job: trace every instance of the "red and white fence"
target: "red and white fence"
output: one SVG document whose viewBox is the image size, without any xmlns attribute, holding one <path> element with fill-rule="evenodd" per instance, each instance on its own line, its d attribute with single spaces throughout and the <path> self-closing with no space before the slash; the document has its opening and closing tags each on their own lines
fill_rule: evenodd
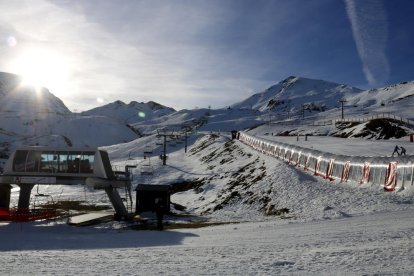
<svg viewBox="0 0 414 276">
<path fill-rule="evenodd" d="M 240 131 L 239 140 L 245 144 L 260 152 L 283 160 L 297 167 L 301 167 L 317 175 L 333 181 L 343 182 L 352 181 L 362 184 L 375 185 L 382 188 L 386 191 L 394 191 L 412 187 L 414 179 L 414 156 L 408 156 L 392 158 L 393 157 L 369 157 L 353 156 L 337 155 L 277 142 L 256 137 Z"/>
</svg>

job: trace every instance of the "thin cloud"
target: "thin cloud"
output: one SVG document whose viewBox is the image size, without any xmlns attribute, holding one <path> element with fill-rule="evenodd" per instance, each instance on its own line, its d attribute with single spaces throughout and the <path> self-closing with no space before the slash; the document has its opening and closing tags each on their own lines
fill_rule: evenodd
<svg viewBox="0 0 414 276">
<path fill-rule="evenodd" d="M 211 105 L 215 108 L 230 105 L 250 95 L 254 91 L 260 91 L 291 74 L 303 74 L 305 68 L 314 68 L 314 64 L 304 64 L 303 59 L 310 55 L 301 46 L 308 36 L 317 32 L 309 28 L 308 15 L 324 6 L 324 2 L 282 1 L 222 1 L 218 0 L 206 1 L 169 0 L 147 1 L 96 1 L 36 0 L 0 2 L 0 32 L 3 25 L 5 35 L 14 35 L 17 39 L 17 45 L 13 47 L 7 46 L 0 54 L 0 71 L 6 71 L 24 48 L 34 46 L 51 49 L 65 57 L 69 63 L 70 73 L 65 92 L 50 87 L 51 92 L 60 97 L 70 109 L 84 110 L 98 106 L 96 98 L 105 99 L 105 103 L 117 100 L 127 101 L 156 101 L 177 109 Z"/>
<path fill-rule="evenodd" d="M 374 0 L 366 0 L 362 1 L 352 0 L 344 0 L 346 5 L 346 11 L 351 24 L 353 35 L 359 56 L 363 64 L 363 71 L 367 80 L 370 85 L 376 85 L 386 83 L 390 73 L 390 68 L 385 51 L 386 44 L 388 36 L 388 25 L 386 13 L 384 5 L 382 1 Z"/>
<path fill-rule="evenodd" d="M 57 91 L 50 87 L 52 93 L 61 98 L 70 109 L 85 110 L 104 103 L 96 103 L 96 98 L 105 99 L 105 103 L 121 99 L 126 102 L 134 100 L 139 101 L 148 101 L 153 100 L 178 109 L 204 105 L 221 107 L 239 99 L 241 91 L 258 87 L 264 83 L 253 78 L 236 79 L 240 74 L 248 75 L 252 67 L 260 71 L 254 62 L 244 60 L 240 63 L 238 55 L 232 56 L 238 50 L 232 45 L 215 44 L 215 39 L 225 38 L 226 33 L 217 33 L 221 26 L 228 24 L 238 17 L 237 13 L 201 1 L 196 5 L 188 5 L 184 2 L 161 2 L 155 3 L 130 1 L 124 8 L 111 1 L 106 2 L 98 8 L 94 5 L 90 6 L 85 2 L 81 5 L 66 6 L 44 1 L 36 1 L 36 5 L 25 5 L 22 9 L 18 4 L 0 5 L 0 12 L 15 29 L 21 32 L 20 43 L 13 51 L 15 56 L 26 47 L 35 46 L 51 48 L 68 58 L 71 66 L 70 78 L 66 91 Z M 7 63 L 3 58 L 1 68 L 7 72 L 7 64 L 13 63 L 13 58 L 8 58 Z"/>
</svg>

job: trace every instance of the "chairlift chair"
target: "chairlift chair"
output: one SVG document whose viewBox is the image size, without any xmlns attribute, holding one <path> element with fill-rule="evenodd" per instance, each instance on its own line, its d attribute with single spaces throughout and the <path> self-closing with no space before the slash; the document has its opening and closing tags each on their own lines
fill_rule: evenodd
<svg viewBox="0 0 414 276">
<path fill-rule="evenodd" d="M 143 175 L 153 175 L 153 169 L 151 165 L 146 164 L 141 166 L 140 174 Z"/>
<path fill-rule="evenodd" d="M 45 198 L 50 198 L 51 200 L 52 205 L 54 205 L 54 201 L 52 195 L 50 195 L 42 193 L 39 192 L 39 184 L 37 185 L 36 194 L 34 196 L 35 200 L 34 198 L 33 205 L 33 209 L 36 209 L 36 198 L 44 197 Z"/>
</svg>

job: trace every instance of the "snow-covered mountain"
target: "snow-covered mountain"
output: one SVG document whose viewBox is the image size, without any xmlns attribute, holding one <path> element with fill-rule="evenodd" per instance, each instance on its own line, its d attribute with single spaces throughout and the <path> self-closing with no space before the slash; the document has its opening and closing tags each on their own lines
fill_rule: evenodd
<svg viewBox="0 0 414 276">
<path fill-rule="evenodd" d="M 125 142 L 137 138 L 137 134 L 132 131 L 127 125 L 113 118 L 104 118 L 101 116 L 79 116 L 73 113 L 66 107 L 62 101 L 51 93 L 45 88 L 37 89 L 33 87 L 25 86 L 21 85 L 21 80 L 19 76 L 7 73 L 0 73 L 0 148 L 11 148 L 21 145 L 77 146 L 89 146 L 93 147 Z"/>
<path fill-rule="evenodd" d="M 287 118 L 286 114 L 300 114 L 298 120 L 302 119 L 301 110 L 306 109 L 305 119 L 312 115 L 316 115 L 312 120 L 336 119 L 340 117 L 339 99 L 346 99 L 345 112 L 347 116 L 365 116 L 370 113 L 390 113 L 412 119 L 412 108 L 414 104 L 414 82 L 405 82 L 387 87 L 363 91 L 346 85 L 299 77 L 289 77 L 264 91 L 223 109 L 197 109 L 176 111 L 172 108 L 151 101 L 146 103 L 133 101 L 128 104 L 118 101 L 78 114 L 71 113 L 63 102 L 45 88 L 38 90 L 20 85 L 21 81 L 18 76 L 6 73 L 0 73 L 0 114 L 2 119 L 0 123 L 0 145 L 11 145 L 100 146 L 115 144 L 130 141 L 138 137 L 138 133 L 146 134 L 155 133 L 159 128 L 179 130 L 184 126 L 189 126 L 206 131 L 229 131 L 233 129 L 240 130 L 257 126 L 272 121 L 283 120 Z M 338 130 L 315 130 L 312 126 L 312 133 L 334 133 Z M 295 124 L 302 124 L 299 120 Z"/>
<path fill-rule="evenodd" d="M 34 87 L 22 86 L 20 77 L 12 74 L 4 73 L 0 73 L 0 114 L 2 119 L 0 122 L 1 131 L 0 136 L 2 142 L 9 140 L 13 140 L 38 135 L 43 135 L 50 132 L 46 131 L 47 126 L 57 120 L 70 116 L 71 113 L 61 100 L 44 88 L 36 89 Z"/>
<path fill-rule="evenodd" d="M 112 103 L 89 110 L 81 113 L 81 115 L 93 115 L 106 116 L 112 118 L 118 119 L 119 121 L 124 122 L 129 124 L 136 123 L 161 117 L 175 112 L 174 108 L 167 107 L 155 102 L 151 101 L 146 103 L 133 101 L 127 104 L 119 100 Z"/>
<path fill-rule="evenodd" d="M 262 92 L 255 94 L 248 98 L 231 106 L 233 108 L 244 109 L 248 108 L 263 111 L 270 111 L 278 113 L 287 112 L 296 112 L 301 111 L 303 107 L 308 110 L 315 111 L 324 111 L 339 106 L 338 101 L 343 98 L 347 98 L 359 94 L 362 90 L 356 88 L 341 84 L 306 78 L 291 76 L 275 85 Z"/>
<path fill-rule="evenodd" d="M 20 77 L 12 74 L 0 72 L 0 112 L 6 112 L 13 113 L 20 116 L 31 117 L 36 120 L 46 114 L 69 114 L 71 113 L 61 100 L 48 91 L 46 88 L 37 89 L 30 86 L 22 86 Z"/>
<path fill-rule="evenodd" d="M 358 107 L 363 108 L 365 112 L 386 113 L 390 113 L 414 120 L 414 115 L 412 111 L 414 106 L 414 80 L 409 82 L 404 82 L 381 88 L 363 91 L 349 98 L 347 103 L 349 107 Z"/>
</svg>

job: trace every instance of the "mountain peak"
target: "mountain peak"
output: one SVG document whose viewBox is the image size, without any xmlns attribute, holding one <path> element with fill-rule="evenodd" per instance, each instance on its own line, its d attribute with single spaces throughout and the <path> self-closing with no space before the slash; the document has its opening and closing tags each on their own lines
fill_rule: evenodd
<svg viewBox="0 0 414 276">
<path fill-rule="evenodd" d="M 146 103 L 153 111 L 166 108 L 168 108 L 158 103 L 153 101 L 150 101 Z"/>
<path fill-rule="evenodd" d="M 118 100 L 116 101 L 112 104 L 118 105 L 122 105 L 122 106 L 126 104 L 123 102 L 124 101 Z"/>
<path fill-rule="evenodd" d="M 126 121 L 129 123 L 135 123 L 144 120 L 142 116 L 138 116 L 138 113 L 142 113 L 145 114 L 145 120 L 147 120 L 169 114 L 175 112 L 175 110 L 152 101 L 146 103 L 142 102 L 132 101 L 128 104 L 126 104 L 122 101 L 118 100 L 117 101 L 98 107 L 92 109 L 87 111 L 82 112 L 82 115 L 94 115 L 105 116 L 117 119 L 121 121 Z"/>
<path fill-rule="evenodd" d="M 283 83 L 288 83 L 293 82 L 299 79 L 301 77 L 293 76 L 293 75 L 288 77 L 282 81 L 280 82 Z"/>
<path fill-rule="evenodd" d="M 5 110 L 13 110 L 33 119 L 47 116 L 44 114 L 69 114 L 71 113 L 61 100 L 50 92 L 47 88 L 43 87 L 39 90 L 37 90 L 31 86 L 24 86 L 20 84 L 22 80 L 21 76 L 9 73 L 0 72 L 0 111 Z"/>
<path fill-rule="evenodd" d="M 262 111 L 269 111 L 283 113 L 292 112 L 302 110 L 304 106 L 312 107 L 312 110 L 318 111 L 322 111 L 336 106 L 339 99 L 345 97 L 350 97 L 355 95 L 362 91 L 360 89 L 344 85 L 326 81 L 295 76 L 290 76 L 277 84 L 270 87 L 263 92 L 257 93 L 243 101 L 233 105 L 233 108 L 250 108 Z"/>
</svg>

